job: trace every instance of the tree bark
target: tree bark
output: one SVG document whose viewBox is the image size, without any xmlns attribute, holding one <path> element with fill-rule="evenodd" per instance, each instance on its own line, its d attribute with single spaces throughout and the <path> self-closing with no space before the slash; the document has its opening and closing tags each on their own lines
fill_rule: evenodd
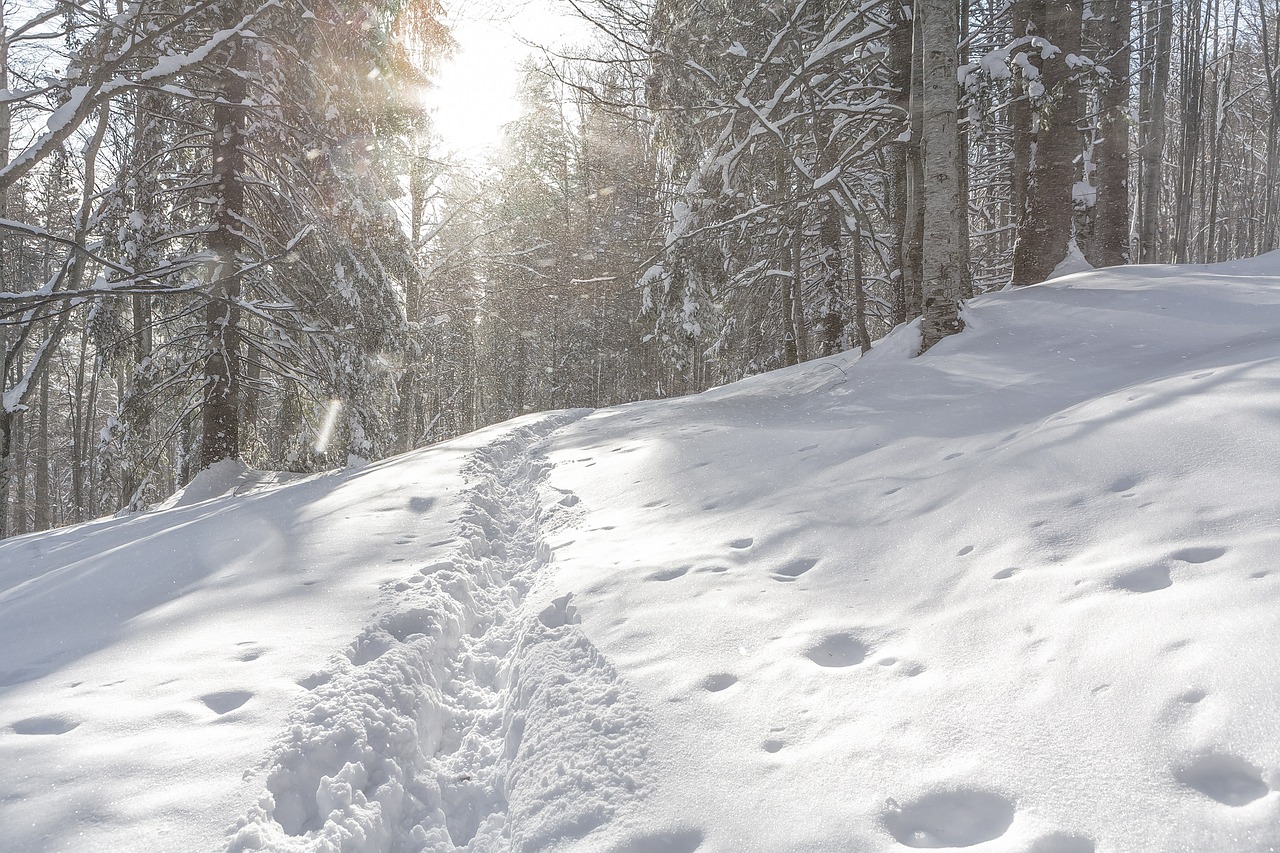
<svg viewBox="0 0 1280 853">
<path fill-rule="evenodd" d="M 1160 208 L 1162 159 L 1165 145 L 1167 91 L 1169 83 L 1173 17 L 1172 0 L 1158 0 L 1154 14 L 1156 15 L 1154 44 L 1149 44 L 1148 55 L 1143 57 L 1144 63 L 1150 63 L 1148 97 L 1143 118 L 1144 142 L 1141 153 L 1141 210 L 1139 216 L 1139 263 L 1154 263 L 1160 259 Z"/>
<path fill-rule="evenodd" d="M 1078 130 L 1079 98 L 1067 57 L 1079 54 L 1082 19 L 1081 0 L 1042 0 L 1030 8 L 1030 26 L 1058 51 L 1044 60 L 1036 43 L 1030 48 L 1029 59 L 1041 69 L 1038 81 L 1044 89 L 1036 105 L 1036 130 L 1028 180 L 1026 204 L 1018 226 L 1013 261 L 1012 281 L 1016 286 L 1043 282 L 1066 257 L 1072 234 L 1073 210 L 1073 189 L 1076 173 L 1075 161 L 1082 148 Z"/>
<path fill-rule="evenodd" d="M 943 338 L 964 328 L 958 310 L 961 284 L 960 265 L 962 261 L 960 217 L 963 211 L 957 163 L 957 52 L 958 36 L 957 5 L 955 0 L 917 0 L 916 10 L 922 47 L 922 138 L 924 182 L 923 186 L 922 323 L 922 352 L 928 350 Z"/>
<path fill-rule="evenodd" d="M 907 184 L 903 255 L 903 288 L 905 296 L 906 320 L 911 320 L 921 315 L 923 304 L 923 252 L 925 209 L 925 179 L 923 161 L 924 111 L 923 71 L 924 65 L 920 8 L 917 2 L 912 20 L 912 61 L 910 77 L 910 142 L 906 150 Z"/>
<path fill-rule="evenodd" d="M 1199 172 L 1204 76 L 1205 22 L 1200 3 L 1185 4 L 1183 26 L 1181 30 L 1181 121 L 1175 194 L 1172 254 L 1174 263 L 1186 263 L 1189 259 L 1188 254 L 1191 243 L 1192 217 Z"/>
<path fill-rule="evenodd" d="M 1277 211 L 1280 206 L 1280 195 L 1275 184 L 1280 176 L 1280 102 L 1280 66 L 1280 20 L 1273 21 L 1269 26 L 1266 3 L 1259 3 L 1261 48 L 1270 109 L 1267 123 L 1265 184 L 1264 189 L 1264 213 L 1260 239 L 1260 252 L 1268 252 L 1276 248 L 1276 237 Z M 1274 50 L 1272 44 L 1273 36 L 1275 40 Z"/>
<path fill-rule="evenodd" d="M 1027 183 L 1031 165 L 1033 121 L 1032 107 L 1025 80 L 1021 74 L 1015 74 L 1015 96 L 1009 108 L 1009 118 L 1011 135 L 1010 202 L 1011 221 L 1018 224 L 1025 215 L 1027 200 Z M 1011 10 L 1013 40 L 1027 38 L 1032 0 L 1014 0 Z"/>
<path fill-rule="evenodd" d="M 33 508 L 33 529 L 37 531 L 49 530 L 53 525 L 52 508 L 52 497 L 50 488 L 49 397 L 48 371 L 44 371 L 40 379 L 34 447 L 33 486 L 32 502 Z"/>
<path fill-rule="evenodd" d="M 209 301 L 205 311 L 205 329 L 208 351 L 204 363 L 205 388 L 202 409 L 202 437 L 199 468 L 204 469 L 224 459 L 240 457 L 240 357 L 241 337 L 238 325 L 241 284 L 238 258 L 242 242 L 239 220 L 244 214 L 246 193 L 244 182 L 246 166 L 242 140 L 245 129 L 245 50 L 241 39 L 236 38 L 231 48 L 222 95 L 213 109 L 212 178 L 218 192 L 218 202 L 214 214 L 214 229 L 208 240 L 209 248 L 215 259 Z"/>
<path fill-rule="evenodd" d="M 907 137 L 911 129 L 911 74 L 913 50 L 912 25 L 903 3 L 893 3 L 891 7 L 892 27 L 887 42 L 886 83 L 890 91 L 890 101 L 901 115 L 901 130 L 897 139 L 884 148 L 884 162 L 886 187 L 885 198 L 886 211 L 890 232 L 888 272 L 892 286 L 893 323 L 897 325 L 908 321 L 907 272 L 905 268 L 904 247 L 909 240 L 907 208 L 908 188 L 908 150 L 919 140 Z"/>
<path fill-rule="evenodd" d="M 1210 144 L 1211 172 L 1209 180 L 1209 211 L 1207 217 L 1206 252 L 1205 263 L 1212 263 L 1227 255 L 1226 239 L 1230 230 L 1223 228 L 1220 236 L 1218 226 L 1218 214 L 1221 191 L 1221 170 L 1224 157 L 1223 144 L 1227 110 L 1231 95 L 1240 9 L 1240 4 L 1237 0 L 1233 5 L 1232 23 L 1230 30 L 1229 43 L 1223 65 L 1217 71 L 1217 85 L 1215 99 L 1214 121 L 1211 130 L 1212 138 Z M 1220 239 L 1223 245 L 1219 246 Z"/>
<path fill-rule="evenodd" d="M 1095 15 L 1102 19 L 1098 61 L 1108 72 L 1099 95 L 1099 139 L 1094 152 L 1096 192 L 1094 227 L 1094 257 L 1098 266 L 1124 265 L 1129 259 L 1129 124 L 1127 114 L 1130 91 L 1129 78 L 1131 55 L 1132 0 L 1095 0 L 1093 8 Z"/>
</svg>

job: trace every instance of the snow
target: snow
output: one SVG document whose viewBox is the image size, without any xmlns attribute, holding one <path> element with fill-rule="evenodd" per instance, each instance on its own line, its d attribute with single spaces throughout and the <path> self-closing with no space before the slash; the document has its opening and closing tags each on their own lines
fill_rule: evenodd
<svg viewBox="0 0 1280 853">
<path fill-rule="evenodd" d="M 966 847 L 975 851 L 1272 850 L 1280 841 L 1280 576 L 1273 564 L 1280 499 L 1280 338 L 1280 253 L 1214 267 L 1113 267 L 971 300 L 965 330 L 915 359 L 919 328 L 903 327 L 870 350 L 811 362 L 679 400 L 535 415 L 367 467 L 282 483 L 234 464 L 204 475 L 171 508 L 0 543 L 0 836 L 13 851 L 521 851 L 709 853 Z"/>
<path fill-rule="evenodd" d="M 1085 256 L 1074 239 L 1068 241 L 1067 254 L 1055 267 L 1049 276 L 1050 280 L 1081 272 L 1089 271 L 1094 269 Z"/>
</svg>

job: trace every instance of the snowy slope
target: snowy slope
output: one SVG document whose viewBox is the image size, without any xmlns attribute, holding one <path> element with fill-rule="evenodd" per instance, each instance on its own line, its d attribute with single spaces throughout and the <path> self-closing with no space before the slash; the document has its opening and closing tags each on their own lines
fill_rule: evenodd
<svg viewBox="0 0 1280 853">
<path fill-rule="evenodd" d="M 914 329 L 901 329 L 869 354 L 816 361 L 682 400 L 534 416 L 367 468 L 0 544 L 0 847 L 7 850 L 568 851 L 575 853 L 734 853 L 738 851 L 895 851 L 924 846 L 1035 853 L 1106 851 L 1269 851 L 1280 844 L 1280 275 L 1280 255 L 1211 267 L 1140 267 L 1084 273 L 971 302 L 967 331 L 913 360 Z"/>
</svg>

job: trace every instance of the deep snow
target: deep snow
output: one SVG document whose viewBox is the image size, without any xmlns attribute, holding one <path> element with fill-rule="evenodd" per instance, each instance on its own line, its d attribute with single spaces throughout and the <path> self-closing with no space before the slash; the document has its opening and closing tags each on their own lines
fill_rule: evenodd
<svg viewBox="0 0 1280 853">
<path fill-rule="evenodd" d="M 845 354 L 678 400 L 532 416 L 385 462 L 290 483 L 239 469 L 207 474 L 169 509 L 2 542 L 0 552 L 0 848 L 7 850 L 544 851 L 666 853 L 761 851 L 898 851 L 920 846 L 1045 853 L 1101 851 L 1269 851 L 1280 845 L 1280 546 L 1280 255 L 1211 267 L 1139 267 L 1084 273 L 971 302 L 965 332 L 912 359 L 916 330 L 900 329 L 863 358 Z"/>
</svg>

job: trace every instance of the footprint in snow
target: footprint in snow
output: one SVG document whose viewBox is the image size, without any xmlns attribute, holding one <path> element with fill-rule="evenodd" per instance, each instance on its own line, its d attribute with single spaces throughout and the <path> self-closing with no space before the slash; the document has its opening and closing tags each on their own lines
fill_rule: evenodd
<svg viewBox="0 0 1280 853">
<path fill-rule="evenodd" d="M 966 556 L 974 551 L 974 545 L 966 545 L 957 552 L 957 556 L 960 557 Z"/>
<path fill-rule="evenodd" d="M 23 719 L 12 723 L 10 727 L 15 733 L 25 735 L 59 735 L 64 734 L 78 727 L 80 723 L 69 718 L 58 716 L 42 716 Z"/>
<path fill-rule="evenodd" d="M 762 748 L 767 752 L 773 754 L 778 752 L 783 749 L 785 745 L 783 741 L 771 738 L 766 740 L 762 744 Z"/>
<path fill-rule="evenodd" d="M 1084 836 L 1066 833 L 1057 832 L 1035 839 L 1027 853 L 1095 853 L 1096 847 L 1092 840 Z"/>
<path fill-rule="evenodd" d="M 1190 547 L 1178 550 L 1169 556 L 1173 559 L 1192 564 L 1203 564 L 1220 558 L 1227 553 L 1227 549 L 1223 547 L 1208 546 L 1206 547 Z"/>
<path fill-rule="evenodd" d="M 267 649 L 260 647 L 253 647 L 244 650 L 237 656 L 237 660 L 244 662 L 250 662 L 258 659 L 266 653 Z"/>
<path fill-rule="evenodd" d="M 728 673 L 716 673 L 706 677 L 700 682 L 700 686 L 705 690 L 709 692 L 720 692 L 727 689 L 735 684 L 739 681 L 738 677 Z"/>
<path fill-rule="evenodd" d="M 943 461 L 948 461 L 956 459 L 964 455 L 964 452 L 955 452 L 943 457 Z"/>
<path fill-rule="evenodd" d="M 781 582 L 792 582 L 813 568 L 818 562 L 817 558 L 809 558 L 805 557 L 794 560 L 774 570 L 770 576 L 775 580 Z"/>
<path fill-rule="evenodd" d="M 729 543 L 729 547 L 735 549 L 745 549 L 751 547 L 754 541 L 750 536 L 733 540 Z"/>
<path fill-rule="evenodd" d="M 1174 777 L 1182 784 L 1224 805 L 1238 807 L 1246 805 L 1268 794 L 1271 790 L 1264 781 L 1260 770 L 1248 761 L 1234 755 L 1217 753 L 1208 753 L 1199 756 L 1174 771 Z"/>
<path fill-rule="evenodd" d="M 1118 479 L 1111 484 L 1107 489 L 1113 493 L 1124 493 L 1133 490 L 1142 481 L 1136 476 L 1126 476 Z"/>
<path fill-rule="evenodd" d="M 1173 584 L 1168 566 L 1156 565 L 1132 571 L 1118 576 L 1112 579 L 1111 586 L 1117 589 L 1138 593 L 1147 593 L 1170 587 Z"/>
<path fill-rule="evenodd" d="M 702 845 L 703 835 L 700 831 L 691 829 L 677 829 L 660 831 L 625 840 L 618 846 L 611 848 L 610 853 L 694 853 Z"/>
<path fill-rule="evenodd" d="M 869 648 L 861 639 L 849 633 L 837 633 L 826 636 L 808 649 L 805 654 L 810 660 L 822 667 L 839 668 L 854 666 L 863 662 L 867 655 Z"/>
<path fill-rule="evenodd" d="M 1008 567 L 997 572 L 993 575 L 993 579 L 1000 580 L 1008 579 L 1012 577 L 1020 571 L 1017 567 Z"/>
<path fill-rule="evenodd" d="M 992 792 L 972 789 L 931 793 L 903 806 L 891 800 L 882 817 L 883 825 L 900 844 L 914 848 L 966 847 L 997 839 L 1003 835 L 1013 822 L 1016 807 L 1010 798 Z"/>
<path fill-rule="evenodd" d="M 430 511 L 434 506 L 437 500 L 433 497 L 414 496 L 409 498 L 408 507 L 411 511 L 418 513 L 424 513 Z"/>
<path fill-rule="evenodd" d="M 222 691 L 200 697 L 201 701 L 215 713 L 221 716 L 240 708 L 252 698 L 253 694 L 247 691 Z"/>
<path fill-rule="evenodd" d="M 663 582 L 673 580 L 685 575 L 689 570 L 690 566 L 680 566 L 659 571 L 649 575 L 648 580 Z"/>
</svg>

